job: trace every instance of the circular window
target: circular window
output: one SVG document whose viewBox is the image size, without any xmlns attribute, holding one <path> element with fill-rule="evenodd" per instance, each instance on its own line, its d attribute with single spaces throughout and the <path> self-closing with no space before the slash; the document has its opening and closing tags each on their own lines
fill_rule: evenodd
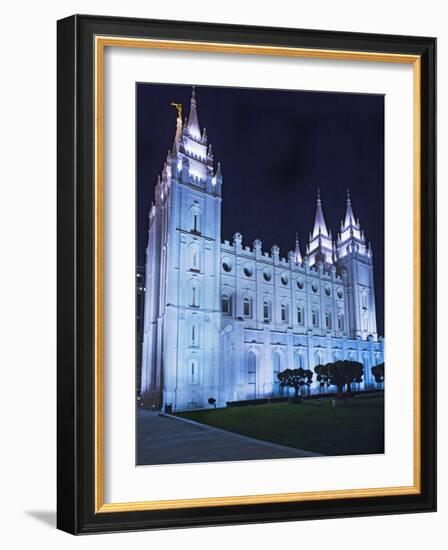
<svg viewBox="0 0 448 550">
<path fill-rule="evenodd" d="M 299 289 L 303 289 L 304 287 L 304 283 L 303 279 L 297 279 L 297 286 Z"/>
<path fill-rule="evenodd" d="M 270 281 L 272 276 L 270 271 L 269 270 L 265 270 L 263 273 L 263 278 L 264 276 L 265 281 L 269 282 Z"/>
<path fill-rule="evenodd" d="M 327 284 L 325 287 L 325 292 L 327 296 L 330 296 L 331 294 L 331 289 L 330 285 Z"/>
<path fill-rule="evenodd" d="M 337 291 L 337 296 L 341 299 L 343 296 L 343 292 L 341 288 L 340 287 Z"/>
<path fill-rule="evenodd" d="M 311 286 L 312 289 L 314 293 L 317 293 L 318 289 L 318 285 L 317 282 L 313 282 Z"/>
<path fill-rule="evenodd" d="M 245 266 L 243 271 L 247 278 L 248 277 L 252 277 L 253 272 L 251 267 L 247 265 L 248 266 Z"/>
<path fill-rule="evenodd" d="M 231 272 L 232 268 L 231 260 L 225 259 L 222 264 L 223 270 L 226 272 Z"/>
<path fill-rule="evenodd" d="M 283 285 L 287 285 L 288 283 L 288 277 L 286 273 L 283 273 L 281 276 L 281 281 Z"/>
</svg>

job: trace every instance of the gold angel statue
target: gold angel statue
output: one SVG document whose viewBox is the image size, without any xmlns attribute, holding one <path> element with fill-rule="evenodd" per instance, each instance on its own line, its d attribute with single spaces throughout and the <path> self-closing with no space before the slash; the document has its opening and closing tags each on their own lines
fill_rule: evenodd
<svg viewBox="0 0 448 550">
<path fill-rule="evenodd" d="M 171 102 L 171 106 L 173 106 L 177 109 L 178 119 L 179 117 L 182 121 L 182 104 L 178 103 Z"/>
</svg>

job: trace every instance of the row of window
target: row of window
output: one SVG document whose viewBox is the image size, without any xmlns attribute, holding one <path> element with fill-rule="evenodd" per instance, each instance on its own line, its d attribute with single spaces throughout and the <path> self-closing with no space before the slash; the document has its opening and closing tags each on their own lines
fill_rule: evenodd
<svg viewBox="0 0 448 550">
<path fill-rule="evenodd" d="M 190 286 L 189 291 L 189 305 L 196 308 L 200 307 L 199 285 L 197 281 L 193 281 Z M 221 310 L 223 314 L 230 315 L 232 311 L 231 297 L 227 294 L 223 294 L 221 300 Z M 272 305 L 270 301 L 264 299 L 263 306 L 263 321 L 267 323 L 272 322 Z M 252 300 L 248 297 L 243 297 L 243 316 L 248 319 L 252 318 Z M 289 306 L 285 303 L 281 303 L 280 308 L 280 320 L 284 323 L 289 323 Z M 320 317 L 318 308 L 311 309 L 311 323 L 313 327 L 320 328 Z M 297 306 L 296 311 L 296 323 L 302 326 L 305 322 L 303 306 Z M 327 310 L 325 313 L 324 328 L 329 329 L 333 329 L 333 319 L 332 312 Z M 343 312 L 339 312 L 337 318 L 337 330 L 344 330 L 344 316 Z M 368 330 L 368 317 L 366 313 L 363 316 L 363 326 L 364 330 Z"/>
<path fill-rule="evenodd" d="M 257 359 L 256 355 L 253 351 L 249 351 L 247 358 L 247 383 L 251 385 L 255 385 L 257 381 Z M 280 352 L 274 351 L 272 358 L 273 380 L 275 385 L 279 385 L 278 374 L 286 368 L 283 364 L 283 359 Z M 190 384 L 195 385 L 200 384 L 199 367 L 198 360 L 194 358 L 188 361 L 188 376 Z M 295 358 L 295 368 L 303 368 L 305 364 L 304 356 L 300 353 L 296 353 Z M 314 360 L 315 366 L 324 362 L 322 351 L 316 351 L 314 355 Z M 369 357 L 363 353 L 362 361 L 365 367 L 369 367 Z M 382 358 L 380 354 L 375 354 L 375 364 L 382 363 Z M 338 361 L 341 357 L 339 352 L 333 352 L 333 360 Z M 355 355 L 349 351 L 348 360 L 355 360 Z"/>
<path fill-rule="evenodd" d="M 231 304 L 231 299 L 229 295 L 223 294 L 221 301 L 221 310 L 223 314 L 231 315 Z M 269 323 L 272 319 L 272 309 L 271 302 L 265 300 L 263 303 L 263 321 Z M 243 316 L 247 318 L 252 318 L 252 300 L 248 297 L 243 297 Z M 289 323 L 289 309 L 287 303 L 282 303 L 280 306 L 280 317 L 282 323 Z M 304 310 L 302 306 L 297 306 L 296 311 L 296 320 L 297 324 L 302 325 L 304 324 Z M 313 308 L 311 312 L 311 319 L 313 327 L 319 327 L 319 311 L 317 308 Z M 329 329 L 333 328 L 332 315 L 330 311 L 325 311 L 325 328 Z M 337 320 L 337 327 L 340 331 L 344 329 L 344 316 L 342 312 L 339 312 Z"/>
</svg>

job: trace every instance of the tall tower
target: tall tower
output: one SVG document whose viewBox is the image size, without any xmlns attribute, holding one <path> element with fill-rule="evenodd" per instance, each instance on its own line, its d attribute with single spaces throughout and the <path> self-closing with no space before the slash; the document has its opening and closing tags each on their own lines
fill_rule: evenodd
<svg viewBox="0 0 448 550">
<path fill-rule="evenodd" d="M 307 247 L 307 254 L 310 266 L 312 266 L 319 262 L 326 264 L 333 264 L 333 259 L 334 249 L 331 231 L 328 232 L 324 217 L 320 195 L 320 191 L 318 189 L 317 199 L 315 219 L 313 231 L 310 235 L 309 243 Z"/>
<path fill-rule="evenodd" d="M 221 194 L 222 176 L 220 166 L 214 172 L 212 148 L 208 146 L 206 132 L 200 130 L 195 91 L 193 87 L 188 120 L 182 121 L 182 105 L 174 104 L 178 112 L 173 149 L 169 151 L 155 190 L 155 201 L 151 208 L 146 263 L 146 294 L 144 320 L 144 337 L 142 359 L 142 399 L 145 406 L 159 408 L 169 402 L 175 410 L 205 406 L 209 397 L 218 397 L 219 337 L 221 314 L 219 305 L 221 221 Z"/>
<path fill-rule="evenodd" d="M 339 266 L 346 270 L 348 286 L 347 293 L 347 305 L 349 317 L 350 336 L 354 338 L 359 337 L 364 340 L 371 336 L 377 341 L 377 331 L 374 286 L 372 252 L 370 244 L 367 244 L 363 231 L 358 220 L 356 220 L 353 212 L 349 189 L 347 191 L 346 214 L 340 230 L 337 243 L 337 256 Z"/>
</svg>

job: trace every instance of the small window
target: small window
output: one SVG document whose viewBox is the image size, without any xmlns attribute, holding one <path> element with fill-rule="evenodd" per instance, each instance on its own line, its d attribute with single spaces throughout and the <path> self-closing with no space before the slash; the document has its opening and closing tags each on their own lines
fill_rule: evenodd
<svg viewBox="0 0 448 550">
<path fill-rule="evenodd" d="M 245 276 L 249 278 L 252 277 L 253 271 L 252 273 L 252 268 L 249 266 L 245 266 L 243 271 L 244 271 Z"/>
<path fill-rule="evenodd" d="M 198 347 L 199 345 L 199 328 L 198 324 L 195 322 L 191 324 L 190 333 L 190 346 L 193 347 Z"/>
<path fill-rule="evenodd" d="M 344 315 L 341 311 L 338 315 L 338 329 L 340 330 L 344 330 Z"/>
<path fill-rule="evenodd" d="M 337 291 L 338 298 L 341 299 L 342 299 L 343 295 L 342 287 L 341 289 L 340 287 Z"/>
<path fill-rule="evenodd" d="M 330 312 L 328 311 L 326 311 L 325 316 L 325 322 L 327 330 L 332 328 L 332 317 Z"/>
<path fill-rule="evenodd" d="M 199 249 L 195 246 L 192 248 L 191 255 L 191 270 L 199 272 L 200 270 L 200 253 Z"/>
<path fill-rule="evenodd" d="M 297 309 L 297 323 L 300 325 L 304 324 L 303 323 L 303 311 L 301 306 L 298 306 Z"/>
<path fill-rule="evenodd" d="M 302 353 L 298 352 L 295 357 L 296 359 L 296 368 L 303 368 L 304 366 L 304 359 Z"/>
<path fill-rule="evenodd" d="M 362 307 L 365 309 L 367 309 L 367 297 L 365 293 L 363 293 L 362 296 Z"/>
<path fill-rule="evenodd" d="M 270 318 L 270 306 L 268 301 L 264 301 L 263 304 L 263 316 L 264 322 L 269 322 Z"/>
<path fill-rule="evenodd" d="M 301 291 L 304 287 L 304 283 L 303 279 L 299 278 L 301 279 L 297 279 L 297 286 Z"/>
<path fill-rule="evenodd" d="M 281 276 L 281 280 L 282 284 L 286 286 L 288 283 L 288 277 L 285 272 Z"/>
<path fill-rule="evenodd" d="M 281 321 L 283 322 L 287 322 L 287 307 L 285 303 L 281 304 Z"/>
<path fill-rule="evenodd" d="M 192 232 L 198 234 L 200 233 L 200 215 L 198 211 L 193 211 L 192 218 Z"/>
<path fill-rule="evenodd" d="M 266 270 L 263 272 L 263 276 L 266 282 L 269 282 L 271 280 L 272 276 L 270 271 Z"/>
<path fill-rule="evenodd" d="M 319 323 L 319 315 L 317 309 L 313 309 L 312 312 L 312 324 L 314 327 L 318 327 Z"/>
<path fill-rule="evenodd" d="M 196 359 L 194 359 L 189 362 L 189 376 L 190 384 L 195 385 L 199 383 L 199 370 L 198 363 Z"/>
<path fill-rule="evenodd" d="M 250 299 L 246 297 L 243 301 L 243 313 L 244 317 L 251 317 L 251 303 Z"/>
<path fill-rule="evenodd" d="M 229 315 L 230 315 L 231 311 L 230 310 L 230 299 L 228 295 L 224 295 L 222 296 L 221 307 L 222 313 Z"/>
<path fill-rule="evenodd" d="M 190 288 L 189 305 L 192 307 L 199 307 L 199 288 L 197 284 L 198 283 L 193 283 Z"/>
<path fill-rule="evenodd" d="M 256 357 L 254 353 L 253 352 L 249 352 L 248 357 L 248 384 L 256 384 Z"/>
<path fill-rule="evenodd" d="M 281 358 L 279 353 L 275 352 L 273 356 L 273 378 L 274 384 L 279 384 L 279 380 L 278 375 L 281 371 Z"/>
<path fill-rule="evenodd" d="M 311 286 L 313 292 L 316 293 L 317 293 L 318 289 L 318 283 L 314 281 Z"/>
<path fill-rule="evenodd" d="M 363 330 L 367 331 L 368 329 L 368 315 L 366 311 L 363 314 Z"/>
<path fill-rule="evenodd" d="M 228 260 L 224 260 L 222 264 L 223 270 L 228 273 L 232 271 L 232 265 L 230 261 Z"/>
<path fill-rule="evenodd" d="M 325 287 L 325 292 L 327 296 L 330 296 L 331 294 L 331 289 L 330 285 L 327 284 Z"/>
</svg>

